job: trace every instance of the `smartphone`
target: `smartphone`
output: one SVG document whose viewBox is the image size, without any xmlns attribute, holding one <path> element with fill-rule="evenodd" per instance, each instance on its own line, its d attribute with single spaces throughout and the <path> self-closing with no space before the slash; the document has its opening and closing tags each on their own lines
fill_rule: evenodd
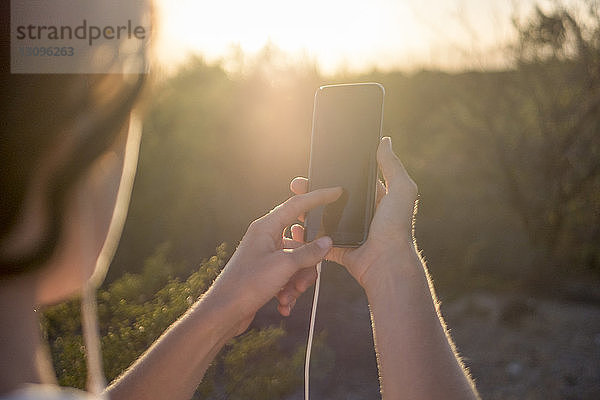
<svg viewBox="0 0 600 400">
<path fill-rule="evenodd" d="M 332 186 L 340 186 L 345 190 L 340 198 L 333 203 L 310 210 L 305 217 L 305 241 L 309 242 L 321 236 L 326 235 L 331 237 L 335 246 L 344 247 L 358 247 L 366 240 L 374 211 L 376 192 L 377 171 L 376 152 L 380 140 L 383 116 L 384 95 L 385 91 L 382 85 L 377 83 L 357 83 L 321 86 L 316 92 L 314 103 L 309 170 L 309 191 Z"/>
</svg>

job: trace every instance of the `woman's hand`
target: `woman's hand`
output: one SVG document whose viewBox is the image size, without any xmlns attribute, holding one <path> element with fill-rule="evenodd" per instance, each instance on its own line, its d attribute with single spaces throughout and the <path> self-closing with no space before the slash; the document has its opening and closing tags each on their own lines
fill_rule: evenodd
<svg viewBox="0 0 600 400">
<path fill-rule="evenodd" d="M 275 208 L 268 214 L 252 222 L 237 249 L 216 281 L 211 290 L 220 292 L 223 297 L 234 303 L 241 319 L 235 333 L 240 333 L 245 330 L 257 311 L 271 298 L 277 294 L 280 302 L 279 310 L 282 315 L 288 315 L 297 297 L 313 283 L 316 275 L 314 266 L 330 251 L 332 243 L 330 237 L 324 237 L 307 244 L 296 242 L 283 236 L 284 229 L 297 220 L 297 215 L 302 215 L 312 208 L 335 201 L 342 194 L 342 189 L 338 187 L 317 190 L 312 192 L 294 196 Z"/>
<path fill-rule="evenodd" d="M 377 208 L 373 219 L 371 223 L 368 237 L 365 243 L 357 248 L 332 248 L 325 258 L 345 266 L 355 279 L 367 290 L 370 285 L 376 286 L 378 271 L 372 271 L 375 264 L 386 264 L 386 259 L 397 258 L 402 251 L 414 251 L 412 232 L 412 224 L 417 193 L 417 187 L 392 149 L 391 138 L 385 137 L 381 140 L 377 153 L 377 160 L 385 181 L 385 186 L 378 181 L 377 194 Z M 306 193 L 308 189 L 308 179 L 299 177 L 290 182 L 292 191 L 297 194 Z M 299 225 L 292 225 L 292 238 L 296 241 L 302 241 L 303 235 L 303 227 Z M 299 220 L 303 221 L 305 215 L 299 215 Z"/>
</svg>

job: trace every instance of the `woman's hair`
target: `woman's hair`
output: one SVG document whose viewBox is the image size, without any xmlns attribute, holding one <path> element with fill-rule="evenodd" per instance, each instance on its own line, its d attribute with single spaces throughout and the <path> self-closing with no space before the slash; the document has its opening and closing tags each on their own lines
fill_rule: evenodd
<svg viewBox="0 0 600 400">
<path fill-rule="evenodd" d="M 3 1 L 1 5 L 0 36 L 0 89 L 2 93 L 0 104 L 0 154 L 2 161 L 0 176 L 0 244 L 5 241 L 22 219 L 27 193 L 43 159 L 60 150 L 68 136 L 74 147 L 68 150 L 66 160 L 50 175 L 43 201 L 48 215 L 42 239 L 28 253 L 9 258 L 0 256 L 0 279 L 32 270 L 44 264 L 54 252 L 61 234 L 66 194 L 94 161 L 103 154 L 126 127 L 127 118 L 139 95 L 145 80 L 142 74 L 10 74 L 10 1 Z"/>
</svg>

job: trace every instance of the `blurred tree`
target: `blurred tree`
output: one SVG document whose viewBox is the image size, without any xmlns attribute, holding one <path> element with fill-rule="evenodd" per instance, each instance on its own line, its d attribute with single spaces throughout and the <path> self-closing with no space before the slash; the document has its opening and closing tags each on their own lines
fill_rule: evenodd
<svg viewBox="0 0 600 400">
<path fill-rule="evenodd" d="M 504 189 L 504 194 L 519 217 L 534 249 L 533 266 L 529 281 L 545 285 L 559 276 L 561 272 L 574 267 L 600 268 L 600 183 L 600 23 L 597 1 L 589 2 L 589 15 L 578 15 L 561 7 L 545 13 L 539 7 L 534 16 L 523 22 L 516 22 L 519 40 L 513 51 L 516 63 L 516 70 L 474 75 L 462 92 L 461 101 L 454 110 L 456 118 L 462 128 L 468 130 L 486 159 L 494 160 L 490 166 Z"/>
<path fill-rule="evenodd" d="M 210 252 L 219 242 L 237 243 L 250 222 L 286 198 L 290 193 L 288 188 L 290 179 L 307 171 L 313 94 L 320 78 L 315 70 L 308 65 L 279 66 L 273 49 L 265 49 L 265 53 L 243 72 L 227 74 L 220 64 L 210 65 L 200 58 L 193 59 L 174 76 L 160 83 L 149 103 L 144 125 L 139 164 L 129 214 L 120 246 L 108 277 L 110 281 L 151 253 L 157 245 L 166 241 L 173 243 L 172 256 L 182 260 L 195 260 Z"/>
</svg>

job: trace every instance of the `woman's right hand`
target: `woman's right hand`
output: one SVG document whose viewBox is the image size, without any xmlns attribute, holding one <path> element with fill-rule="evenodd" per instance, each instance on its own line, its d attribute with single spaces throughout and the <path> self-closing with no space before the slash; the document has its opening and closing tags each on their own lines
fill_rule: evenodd
<svg viewBox="0 0 600 400">
<path fill-rule="evenodd" d="M 380 142 L 377 153 L 377 160 L 385 181 L 385 186 L 378 181 L 377 196 L 377 208 L 370 227 L 368 237 L 364 244 L 357 248 L 343 248 L 333 247 L 325 258 L 339 264 L 344 265 L 355 279 L 368 291 L 369 287 L 377 288 L 377 283 L 387 271 L 380 270 L 386 265 L 398 265 L 394 262 L 404 256 L 412 256 L 415 251 L 413 240 L 412 225 L 417 195 L 417 187 L 392 149 L 392 143 L 390 137 L 384 137 Z M 291 183 L 291 190 L 297 194 L 306 193 L 308 189 L 308 179 L 297 176 Z M 297 241 L 302 241 L 303 235 L 303 227 L 295 224 L 292 228 L 292 238 Z M 298 219 L 304 221 L 304 214 Z"/>
</svg>

